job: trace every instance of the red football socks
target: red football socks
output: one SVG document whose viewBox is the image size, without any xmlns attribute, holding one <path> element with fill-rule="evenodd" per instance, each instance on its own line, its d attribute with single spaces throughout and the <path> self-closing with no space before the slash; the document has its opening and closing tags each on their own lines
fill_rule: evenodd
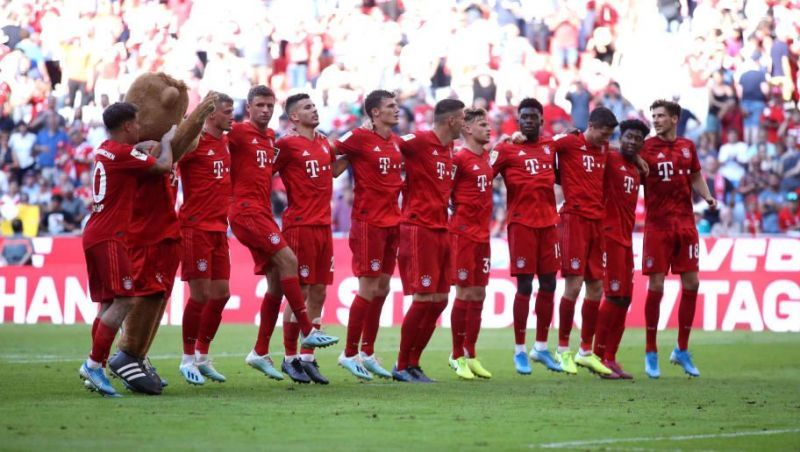
<svg viewBox="0 0 800 452">
<path fill-rule="evenodd" d="M 560 302 L 559 311 L 559 322 L 558 343 L 559 347 L 569 347 L 569 340 L 573 324 L 575 307 L 576 301 L 562 297 Z"/>
<path fill-rule="evenodd" d="M 587 298 L 584 298 L 581 314 L 582 316 L 581 341 L 580 348 L 585 351 L 591 351 L 595 332 L 596 329 L 600 300 L 591 300 Z"/>
<path fill-rule="evenodd" d="M 679 350 L 684 351 L 688 349 L 688 344 L 696 309 L 696 305 L 697 291 L 692 291 L 684 289 L 681 295 L 678 317 L 679 328 L 677 341 Z"/>
<path fill-rule="evenodd" d="M 456 298 L 451 314 L 452 355 L 452 359 L 456 359 L 464 356 L 464 345 L 467 327 L 466 323 L 468 310 L 468 302 Z"/>
<path fill-rule="evenodd" d="M 645 306 L 646 338 L 646 352 L 657 352 L 657 334 L 660 311 L 660 303 L 663 296 L 663 292 L 659 292 L 648 290 Z"/>
<path fill-rule="evenodd" d="M 229 298 L 226 298 L 209 300 L 205 305 L 202 312 L 195 347 L 197 353 L 204 354 L 208 354 L 208 350 L 211 342 L 214 338 L 220 326 L 222 318 L 222 313 Z"/>
<path fill-rule="evenodd" d="M 616 353 L 621 342 L 622 337 L 624 333 L 627 313 L 627 307 L 613 305 L 612 322 L 607 336 L 605 352 L 605 359 L 612 361 L 616 361 Z"/>
<path fill-rule="evenodd" d="M 369 305 L 363 325 L 363 330 L 361 336 L 361 351 L 368 356 L 372 356 L 374 353 L 374 345 L 380 325 L 380 320 L 383 306 L 386 299 L 385 295 L 373 299 Z"/>
<path fill-rule="evenodd" d="M 470 301 L 467 306 L 466 329 L 466 334 L 464 342 L 464 348 L 469 358 L 476 358 L 476 343 L 480 332 L 481 326 L 483 305 L 483 301 Z"/>
<path fill-rule="evenodd" d="M 554 307 L 554 293 L 552 292 L 538 291 L 535 302 L 536 324 L 536 342 L 547 342 L 548 338 L 549 328 L 552 322 Z"/>
<path fill-rule="evenodd" d="M 427 308 L 427 302 L 414 301 L 405 315 L 401 328 L 400 348 L 397 361 L 397 370 L 403 370 L 409 366 L 409 355 L 416 341 L 419 330 L 424 319 Z"/>
<path fill-rule="evenodd" d="M 417 339 L 409 355 L 409 365 L 418 368 L 421 355 L 432 337 L 435 330 L 438 319 L 441 314 L 445 309 L 447 305 L 447 300 L 435 302 L 427 302 L 428 306 L 425 312 L 421 328 L 418 333 Z"/>
<path fill-rule="evenodd" d="M 269 343 L 275 327 L 280 312 L 281 300 L 274 297 L 269 293 L 266 293 L 262 301 L 260 311 L 260 322 L 257 339 L 254 349 L 256 355 L 263 356 L 269 353 Z"/>
<path fill-rule="evenodd" d="M 285 296 L 291 309 L 294 314 L 301 331 L 304 335 L 308 335 L 313 327 L 310 319 L 307 313 L 305 302 L 299 282 L 298 278 L 295 276 L 281 279 L 281 285 Z"/>
<path fill-rule="evenodd" d="M 513 320 L 515 344 L 520 345 L 524 345 L 526 340 L 527 319 L 530 311 L 530 295 L 525 295 L 517 293 L 514 298 L 513 311 Z"/>
<path fill-rule="evenodd" d="M 92 348 L 89 357 L 94 361 L 100 363 L 104 363 L 108 358 L 114 339 L 119 328 L 111 328 L 101 321 L 99 321 L 92 342 Z"/>
<path fill-rule="evenodd" d="M 199 327 L 204 305 L 191 298 L 190 298 L 184 308 L 182 324 L 183 353 L 187 355 L 194 355 L 195 351 L 195 345 L 197 340 Z"/>
<path fill-rule="evenodd" d="M 288 322 L 284 319 L 283 326 L 283 337 L 285 352 L 285 356 L 290 356 L 297 355 L 297 342 L 299 335 L 300 331 L 299 326 L 297 322 Z"/>
<path fill-rule="evenodd" d="M 615 305 L 606 299 L 600 303 L 597 319 L 596 334 L 595 333 L 593 353 L 599 358 L 602 359 L 606 356 L 606 351 L 609 338 L 614 328 L 614 312 L 613 308 Z"/>
<path fill-rule="evenodd" d="M 350 308 L 347 329 L 346 343 L 344 352 L 346 357 L 350 357 L 355 356 L 358 352 L 359 344 L 364 326 L 365 318 L 368 314 L 370 302 L 356 294 L 354 300 Z"/>
</svg>

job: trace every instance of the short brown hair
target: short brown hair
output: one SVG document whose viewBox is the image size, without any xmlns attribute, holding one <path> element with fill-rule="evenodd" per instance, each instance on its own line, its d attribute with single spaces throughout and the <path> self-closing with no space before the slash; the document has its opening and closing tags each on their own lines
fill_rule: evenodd
<svg viewBox="0 0 800 452">
<path fill-rule="evenodd" d="M 270 88 L 264 85 L 257 85 L 252 87 L 249 91 L 247 96 L 247 100 L 248 104 L 252 103 L 255 97 L 261 96 L 262 97 L 269 97 L 276 98 L 274 91 Z"/>
<path fill-rule="evenodd" d="M 671 101 L 664 99 L 658 99 L 651 104 L 650 109 L 652 111 L 657 108 L 664 108 L 671 117 L 679 117 L 681 112 L 681 107 L 677 102 Z"/>
<path fill-rule="evenodd" d="M 470 122 L 487 117 L 487 111 L 482 108 L 466 108 L 464 111 L 465 116 L 464 121 L 466 122 Z"/>
</svg>

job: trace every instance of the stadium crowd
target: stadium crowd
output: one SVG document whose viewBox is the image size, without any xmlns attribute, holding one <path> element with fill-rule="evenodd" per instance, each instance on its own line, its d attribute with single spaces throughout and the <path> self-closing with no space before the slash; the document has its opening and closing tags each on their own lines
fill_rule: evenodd
<svg viewBox="0 0 800 452">
<path fill-rule="evenodd" d="M 0 0 L 0 212 L 4 236 L 12 235 L 12 220 L 20 218 L 25 236 L 80 233 L 91 201 L 90 167 L 94 149 L 107 137 L 100 116 L 105 107 L 122 98 L 132 80 L 143 71 L 165 71 L 190 86 L 190 110 L 210 90 L 227 93 L 235 100 L 237 117 L 244 117 L 244 100 L 251 84 L 269 84 L 281 99 L 300 91 L 310 93 L 320 111 L 320 129 L 332 139 L 361 124 L 363 95 L 379 87 L 397 92 L 403 109 L 398 134 L 424 130 L 431 122 L 433 102 L 452 96 L 490 111 L 494 139 L 516 130 L 515 105 L 527 95 L 541 100 L 544 106 L 544 134 L 556 134 L 572 128 L 585 129 L 590 109 L 600 105 L 610 108 L 619 119 L 648 118 L 647 106 L 655 97 L 679 98 L 684 108 L 678 132 L 695 141 L 709 187 L 722 206 L 714 212 L 697 203 L 697 226 L 701 233 L 716 235 L 800 232 L 798 196 L 800 189 L 800 112 L 798 108 L 798 61 L 800 54 L 800 2 L 793 0 L 747 2 L 740 0 L 660 0 L 651 3 L 632 0 L 485 0 L 481 1 L 365 0 L 292 0 L 217 2 L 209 0 L 115 1 Z M 333 217 L 335 232 L 349 231 L 353 179 L 342 176 L 335 181 Z M 496 182 L 493 235 L 504 235 L 504 185 Z M 280 181 L 276 181 L 272 204 L 277 217 L 287 203 Z M 273 127 L 281 134 L 289 124 L 278 111 Z"/>
</svg>

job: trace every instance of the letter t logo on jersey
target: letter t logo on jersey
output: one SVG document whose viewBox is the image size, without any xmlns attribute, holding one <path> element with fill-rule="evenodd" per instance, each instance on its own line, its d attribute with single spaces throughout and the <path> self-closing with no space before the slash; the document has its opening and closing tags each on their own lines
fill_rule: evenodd
<svg viewBox="0 0 800 452">
<path fill-rule="evenodd" d="M 624 183 L 625 192 L 627 193 L 631 193 L 634 185 L 634 181 L 633 177 L 629 176 L 624 176 L 623 185 Z"/>
<path fill-rule="evenodd" d="M 592 168 L 594 165 L 594 157 L 591 155 L 583 155 L 583 164 L 585 168 L 586 172 L 592 172 Z"/>
<path fill-rule="evenodd" d="M 258 149 L 260 150 L 256 150 L 256 158 L 259 168 L 265 168 L 266 162 L 268 161 L 267 156 L 267 152 L 266 150 L 262 150 Z"/>
<path fill-rule="evenodd" d="M 539 165 L 538 164 L 538 160 L 536 159 L 526 159 L 524 162 L 526 170 L 528 170 L 531 175 L 535 175 L 538 174 Z"/>
<path fill-rule="evenodd" d="M 223 172 L 223 161 L 221 160 L 215 160 L 217 161 L 213 161 L 213 171 L 215 179 L 220 179 L 224 176 L 222 176 Z"/>
<path fill-rule="evenodd" d="M 672 162 L 658 162 L 657 166 L 658 168 L 658 174 L 662 177 L 662 181 L 671 181 L 670 177 L 674 174 Z"/>
<path fill-rule="evenodd" d="M 481 193 L 486 191 L 487 181 L 486 175 L 478 175 L 477 178 L 477 185 Z"/>
<path fill-rule="evenodd" d="M 380 174 L 387 175 L 390 162 L 390 158 L 386 157 L 380 157 L 378 160 L 379 168 L 380 170 Z"/>
<path fill-rule="evenodd" d="M 319 173 L 319 168 L 318 161 L 316 160 L 310 160 L 306 161 L 306 170 L 310 177 L 311 178 L 317 178 Z"/>
<path fill-rule="evenodd" d="M 439 180 L 443 180 L 445 172 L 445 166 L 446 166 L 444 162 L 436 162 L 436 169 Z"/>
</svg>

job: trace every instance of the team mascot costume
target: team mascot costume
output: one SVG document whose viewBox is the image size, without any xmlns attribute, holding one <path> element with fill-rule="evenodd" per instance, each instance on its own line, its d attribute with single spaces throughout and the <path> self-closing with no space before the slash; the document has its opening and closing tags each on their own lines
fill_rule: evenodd
<svg viewBox="0 0 800 452">
<path fill-rule="evenodd" d="M 140 141 L 154 140 L 158 141 L 173 125 L 177 125 L 176 133 L 171 143 L 174 161 L 197 146 L 205 119 L 213 112 L 216 97 L 213 93 L 206 97 L 189 115 L 184 117 L 188 107 L 188 88 L 184 82 L 175 79 L 163 73 L 145 73 L 137 78 L 130 87 L 124 99 L 139 108 Z M 170 294 L 166 293 L 159 302 L 145 301 L 136 303 L 126 318 L 118 347 L 133 356 L 144 358 L 149 350 L 157 331 Z"/>
</svg>

